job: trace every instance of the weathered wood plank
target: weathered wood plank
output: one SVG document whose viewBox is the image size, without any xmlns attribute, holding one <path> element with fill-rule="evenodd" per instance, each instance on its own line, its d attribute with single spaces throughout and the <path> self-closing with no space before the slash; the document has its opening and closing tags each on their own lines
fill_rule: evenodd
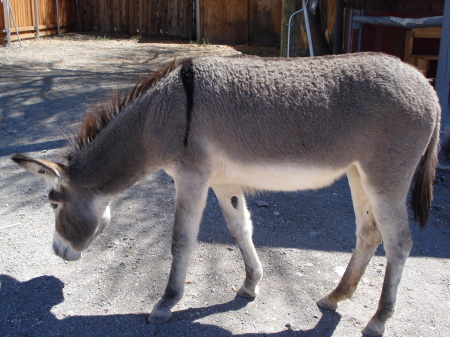
<svg viewBox="0 0 450 337">
<path fill-rule="evenodd" d="M 202 30 L 204 35 L 203 38 L 212 43 L 239 44 L 244 44 L 248 42 L 248 36 L 247 32 L 248 22 L 248 1 L 232 0 L 203 0 L 202 13 L 203 13 L 202 22 L 203 27 Z"/>
<path fill-rule="evenodd" d="M 281 18 L 282 0 L 251 0 L 249 4 L 248 33 L 248 43 L 250 44 L 272 46 L 279 46 L 280 42 L 281 28 Z"/>
</svg>

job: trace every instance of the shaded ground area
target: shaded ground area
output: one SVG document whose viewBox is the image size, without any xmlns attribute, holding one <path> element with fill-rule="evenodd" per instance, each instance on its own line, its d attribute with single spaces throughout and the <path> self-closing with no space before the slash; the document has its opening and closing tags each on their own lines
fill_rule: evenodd
<svg viewBox="0 0 450 337">
<path fill-rule="evenodd" d="M 261 193 L 247 198 L 254 225 L 254 240 L 266 273 L 260 285 L 262 294 L 252 302 L 235 296 L 245 274 L 240 253 L 227 231 L 214 195 L 209 196 L 197 247 L 188 273 L 185 297 L 174 309 L 173 319 L 159 326 L 146 323 L 148 313 L 163 291 L 170 266 L 170 239 L 174 205 L 174 188 L 170 177 L 161 172 L 148 177 L 114 199 L 112 207 L 113 221 L 104 234 L 95 241 L 80 261 L 67 263 L 54 256 L 51 249 L 53 230 L 53 213 L 46 200 L 46 185 L 13 165 L 9 157 L 13 152 L 23 152 L 42 158 L 56 158 L 64 153 L 65 139 L 88 108 L 104 100 L 118 88 L 130 87 L 139 77 L 152 73 L 162 64 L 178 58 L 202 54 L 277 56 L 274 49 L 189 44 L 178 42 L 97 39 L 72 34 L 69 38 L 46 39 L 25 42 L 23 47 L 0 48 L 0 137 L 0 336 L 306 336 L 316 337 L 339 336 L 357 336 L 377 307 L 385 265 L 383 247 L 379 248 L 353 298 L 344 302 L 336 312 L 321 311 L 314 303 L 336 285 L 345 268 L 355 243 L 352 207 L 348 186 L 345 177 L 327 189 L 295 193 Z M 436 194 L 430 223 L 423 232 L 411 223 L 415 243 L 402 280 L 397 313 L 389 322 L 386 336 L 447 336 L 450 330 L 449 303 L 450 172 L 440 169 L 435 186 Z M 269 207 L 256 207 L 255 200 L 265 200 Z"/>
</svg>

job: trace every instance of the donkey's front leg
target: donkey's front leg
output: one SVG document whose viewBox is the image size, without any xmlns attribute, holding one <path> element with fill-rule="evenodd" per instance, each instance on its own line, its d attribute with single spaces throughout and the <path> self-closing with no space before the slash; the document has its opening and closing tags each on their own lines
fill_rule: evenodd
<svg viewBox="0 0 450 337">
<path fill-rule="evenodd" d="M 153 323 L 160 323 L 168 320 L 171 316 L 171 309 L 175 304 L 179 302 L 183 295 L 188 262 L 197 238 L 199 226 L 206 202 L 208 186 L 199 179 L 189 176 L 188 178 L 174 177 L 176 192 L 176 203 L 175 218 L 172 241 L 172 263 L 168 282 L 164 294 L 154 307 L 149 317 L 149 321 Z"/>
<path fill-rule="evenodd" d="M 243 285 L 238 291 L 239 295 L 245 297 L 255 297 L 258 293 L 258 283 L 262 277 L 263 272 L 262 267 L 252 240 L 252 224 L 250 219 L 250 215 L 247 209 L 244 197 L 240 188 L 233 186 L 214 186 L 213 188 L 226 221 L 227 227 L 240 248 L 244 261 L 246 273 L 246 277 Z"/>
</svg>

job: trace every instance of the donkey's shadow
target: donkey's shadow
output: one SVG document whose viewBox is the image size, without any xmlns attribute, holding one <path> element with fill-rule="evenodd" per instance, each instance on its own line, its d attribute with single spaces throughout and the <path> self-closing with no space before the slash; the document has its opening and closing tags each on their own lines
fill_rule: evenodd
<svg viewBox="0 0 450 337">
<path fill-rule="evenodd" d="M 194 321 L 207 316 L 219 313 L 236 311 L 246 306 L 249 300 L 237 296 L 229 302 L 198 308 L 191 308 L 174 312 L 172 319 L 162 324 L 154 325 L 147 322 L 147 314 L 73 316 L 62 319 L 56 318 L 51 311 L 52 307 L 64 301 L 63 291 L 64 285 L 59 279 L 52 276 L 41 276 L 25 282 L 20 282 L 7 275 L 0 275 L 0 336 L 8 337 L 17 336 L 156 336 L 186 336 L 186 334 L 196 336 L 234 336 L 231 332 L 218 326 L 205 324 Z M 250 337 L 263 336 L 279 337 L 288 336 L 310 337 L 319 336 L 323 337 L 332 336 L 335 329 L 341 317 L 338 313 L 322 311 L 322 315 L 316 326 L 310 330 L 295 330 L 289 329 L 274 333 L 252 333 L 237 335 Z"/>
</svg>

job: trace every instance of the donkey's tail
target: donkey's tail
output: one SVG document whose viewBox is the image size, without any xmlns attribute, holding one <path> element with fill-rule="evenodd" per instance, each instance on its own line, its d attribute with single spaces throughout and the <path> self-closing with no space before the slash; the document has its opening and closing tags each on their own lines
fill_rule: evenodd
<svg viewBox="0 0 450 337">
<path fill-rule="evenodd" d="M 440 125 L 440 115 L 438 112 L 437 119 L 432 135 L 425 153 L 421 159 L 418 170 L 416 174 L 415 181 L 411 197 L 411 206 L 413 210 L 415 221 L 419 221 L 421 229 L 424 228 L 428 220 L 433 198 L 433 185 L 436 169 L 438 162 L 439 143 Z"/>
</svg>

